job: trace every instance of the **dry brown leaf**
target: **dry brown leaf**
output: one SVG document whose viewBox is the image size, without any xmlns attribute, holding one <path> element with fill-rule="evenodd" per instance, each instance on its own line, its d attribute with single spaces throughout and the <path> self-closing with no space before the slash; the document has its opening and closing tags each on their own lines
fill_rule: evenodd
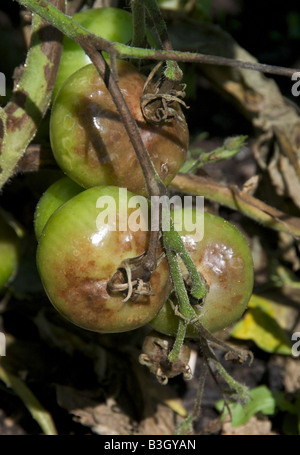
<svg viewBox="0 0 300 455">
<path fill-rule="evenodd" d="M 167 406 L 161 403 L 156 403 L 153 399 L 153 412 L 149 414 L 149 408 L 147 414 L 139 423 L 129 416 L 126 411 L 122 409 L 115 398 L 110 397 L 100 402 L 96 399 L 96 395 L 88 391 L 80 391 L 67 386 L 57 385 L 57 396 L 58 404 L 69 411 L 73 415 L 75 420 L 83 425 L 88 427 L 95 433 L 101 435 L 169 435 L 174 434 L 175 423 L 177 419 L 173 411 Z"/>
<path fill-rule="evenodd" d="M 293 270 L 296 271 L 300 269 L 300 260 L 296 249 L 295 246 L 294 240 L 290 235 L 283 232 L 280 232 L 278 235 L 279 239 L 278 246 L 282 252 L 281 256 L 283 260 L 291 264 Z"/>
<path fill-rule="evenodd" d="M 242 192 L 244 192 L 251 196 L 253 196 L 258 186 L 260 178 L 258 175 L 255 175 L 251 177 L 244 183 L 242 190 Z"/>
<path fill-rule="evenodd" d="M 296 358 L 287 358 L 286 361 L 284 375 L 284 382 L 285 390 L 290 393 L 294 393 L 299 391 L 300 389 L 300 358 L 294 359 Z"/>
</svg>

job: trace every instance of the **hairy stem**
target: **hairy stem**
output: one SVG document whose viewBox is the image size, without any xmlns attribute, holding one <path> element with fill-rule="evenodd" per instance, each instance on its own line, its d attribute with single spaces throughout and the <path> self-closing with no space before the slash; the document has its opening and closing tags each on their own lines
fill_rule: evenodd
<svg viewBox="0 0 300 455">
<path fill-rule="evenodd" d="M 168 51 L 172 51 L 172 45 L 168 33 L 166 25 L 159 8 L 156 0 L 140 0 L 146 7 L 151 18 L 154 26 L 157 32 L 161 45 L 163 49 Z M 164 70 L 164 74 L 167 79 L 173 82 L 179 82 L 182 78 L 182 72 L 178 65 L 176 61 L 167 60 L 166 65 L 166 69 Z"/>
<path fill-rule="evenodd" d="M 201 279 L 193 262 L 190 258 L 186 251 L 179 233 L 175 229 L 171 218 L 171 225 L 169 231 L 165 230 L 162 231 L 163 239 L 163 243 L 170 268 L 171 278 L 173 283 L 179 306 L 179 311 L 183 317 L 180 319 L 176 338 L 171 352 L 168 357 L 171 362 L 176 362 L 178 359 L 180 350 L 185 337 L 187 327 L 190 321 L 197 320 L 197 314 L 190 303 L 178 261 L 178 255 L 185 257 L 185 264 L 188 264 L 188 269 L 192 283 L 192 289 L 195 293 L 196 298 L 202 298 L 206 293 L 206 289 Z M 167 216 L 163 213 L 162 217 Z"/>
<path fill-rule="evenodd" d="M 145 49 L 133 47 L 120 43 L 112 43 L 98 36 L 88 32 L 85 28 L 73 21 L 71 17 L 65 15 L 55 8 L 46 0 L 36 1 L 38 0 L 15 0 L 22 5 L 37 13 L 67 36 L 75 40 L 84 36 L 86 41 L 90 42 L 99 50 L 103 50 L 112 54 L 117 58 L 149 59 L 159 61 L 172 60 L 180 62 L 189 62 L 222 66 L 237 67 L 272 74 L 290 77 L 300 69 L 289 68 L 250 62 L 239 61 L 234 59 L 198 53 L 164 50 L 160 51 L 151 49 Z"/>
<path fill-rule="evenodd" d="M 49 106 L 59 64 L 62 48 L 62 36 L 56 28 L 51 27 L 37 15 L 34 14 L 32 28 L 31 43 L 21 77 L 15 86 L 11 100 L 0 113 L 0 190 L 13 173 L 16 165 L 19 160 L 24 154 L 27 147 L 35 135 L 38 127 Z M 64 0 L 52 0 L 59 8 L 64 8 Z"/>
<path fill-rule="evenodd" d="M 133 34 L 132 43 L 131 43 L 133 47 L 144 47 L 145 43 L 146 35 L 145 10 L 144 4 L 139 0 L 131 0 L 131 7 L 133 19 Z"/>
</svg>

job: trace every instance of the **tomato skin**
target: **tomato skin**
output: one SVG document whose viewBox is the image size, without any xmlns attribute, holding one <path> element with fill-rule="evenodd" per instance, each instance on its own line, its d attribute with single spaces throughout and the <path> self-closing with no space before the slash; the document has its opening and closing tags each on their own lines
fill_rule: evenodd
<svg viewBox="0 0 300 455">
<path fill-rule="evenodd" d="M 107 225 L 97 226 L 96 221 L 100 211 L 96 206 L 98 198 L 102 196 L 111 196 L 116 202 L 116 206 L 118 211 L 118 203 L 119 187 L 94 187 L 80 193 L 58 208 L 48 221 L 41 235 L 37 250 L 37 264 L 39 273 L 46 292 L 51 302 L 61 314 L 71 322 L 80 327 L 89 330 L 104 333 L 124 332 L 135 329 L 144 325 L 152 319 L 162 306 L 170 291 L 169 272 L 167 261 L 163 261 L 155 272 L 151 275 L 150 282 L 156 296 L 138 296 L 136 300 L 123 302 L 124 295 L 120 293 L 110 293 L 107 289 L 107 283 L 123 259 L 139 256 L 147 249 L 149 238 L 149 231 L 109 231 Z M 132 196 L 128 191 L 128 198 Z"/>
<path fill-rule="evenodd" d="M 36 208 L 34 216 L 34 230 L 38 241 L 46 224 L 51 215 L 64 203 L 66 202 L 76 195 L 85 190 L 73 181 L 67 177 L 63 177 L 52 184 L 45 192 L 39 201 Z"/>
<path fill-rule="evenodd" d="M 76 13 L 71 17 L 90 32 L 112 42 L 127 44 L 132 40 L 133 33 L 132 14 L 128 11 L 117 8 L 98 8 L 86 10 L 82 12 Z M 90 59 L 75 41 L 65 36 L 63 40 L 63 52 L 60 63 L 59 69 L 53 94 L 53 100 L 60 88 L 70 75 L 86 65 L 91 63 Z M 148 41 L 152 47 L 157 48 L 157 43 L 148 31 L 147 36 Z M 106 53 L 102 54 L 106 57 Z"/>
<path fill-rule="evenodd" d="M 6 221 L 4 214 L 0 210 L 0 292 L 13 280 L 17 272 L 19 262 L 20 248 L 20 242 L 18 236 L 14 230 Z"/>
<path fill-rule="evenodd" d="M 101 185 L 114 185 L 126 188 L 136 194 L 146 194 L 146 186 L 144 177 L 133 148 L 113 101 L 102 80 L 93 65 L 88 65 L 71 76 L 61 89 L 53 105 L 50 123 L 50 139 L 54 156 L 59 166 L 66 174 L 80 185 L 86 188 Z M 179 170 L 185 159 L 188 146 L 189 137 L 187 124 L 179 106 L 177 105 L 178 118 L 161 125 L 152 125 L 146 122 L 142 114 L 140 106 L 140 99 L 146 78 L 132 65 L 127 62 L 117 61 L 120 89 L 139 127 L 142 139 L 160 176 L 167 186 Z"/>
<path fill-rule="evenodd" d="M 133 31 L 132 22 L 132 15 L 127 11 L 116 8 L 101 8 L 97 9 L 92 9 L 77 13 L 72 16 L 73 19 L 89 31 L 107 40 L 114 42 L 119 42 L 125 44 L 131 40 Z M 59 89 L 68 77 L 79 69 L 91 62 L 89 58 L 78 44 L 73 40 L 65 36 L 63 40 L 63 52 L 53 94 L 54 98 Z"/>
<path fill-rule="evenodd" d="M 243 315 L 252 293 L 254 276 L 253 271 L 253 264 L 251 252 L 246 240 L 239 230 L 224 219 L 208 213 L 204 213 L 204 234 L 203 239 L 195 243 L 194 237 L 189 233 L 185 231 L 180 232 L 186 248 L 198 270 L 203 276 L 208 286 L 208 291 L 201 305 L 195 305 L 196 314 L 201 315 L 200 321 L 204 327 L 213 333 L 221 330 L 229 326 Z M 179 317 L 175 316 L 171 304 L 167 301 L 156 317 L 149 324 L 155 331 L 171 336 L 175 336 L 177 332 Z M 197 332 L 190 324 L 187 331 L 187 338 L 198 338 Z M 182 273 L 187 273 L 182 265 Z M 173 303 L 176 304 L 176 299 L 172 298 Z"/>
</svg>

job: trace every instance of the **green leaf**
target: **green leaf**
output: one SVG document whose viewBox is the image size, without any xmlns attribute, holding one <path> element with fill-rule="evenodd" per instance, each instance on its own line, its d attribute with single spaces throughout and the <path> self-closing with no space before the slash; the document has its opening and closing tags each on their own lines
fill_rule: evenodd
<svg viewBox="0 0 300 455">
<path fill-rule="evenodd" d="M 246 313 L 243 319 L 236 324 L 231 332 L 231 336 L 232 336 L 238 339 L 251 340 L 261 349 L 267 352 L 287 355 L 291 355 L 291 344 L 290 340 L 285 332 L 276 320 L 277 315 L 276 314 L 278 309 L 281 310 L 280 306 L 269 300 L 253 295 L 250 300 Z"/>
<path fill-rule="evenodd" d="M 276 402 L 274 397 L 269 389 L 265 386 L 260 386 L 251 390 L 249 393 L 250 398 L 247 404 L 243 406 L 238 403 L 230 404 L 229 406 L 231 410 L 232 416 L 232 426 L 235 427 L 242 425 L 248 422 L 250 418 L 259 412 L 261 412 L 266 415 L 273 415 L 275 412 Z M 216 405 L 216 409 L 220 412 L 224 409 L 224 400 L 219 400 Z M 224 418 L 229 412 L 225 410 L 222 417 Z"/>
<path fill-rule="evenodd" d="M 192 157 L 199 155 L 197 159 L 188 159 L 184 164 L 180 170 L 181 173 L 195 173 L 197 169 L 198 169 L 207 163 L 215 163 L 221 161 L 228 160 L 240 152 L 245 144 L 247 136 L 238 136 L 234 137 L 227 138 L 222 146 L 209 152 L 206 152 L 201 149 L 191 150 Z"/>
</svg>

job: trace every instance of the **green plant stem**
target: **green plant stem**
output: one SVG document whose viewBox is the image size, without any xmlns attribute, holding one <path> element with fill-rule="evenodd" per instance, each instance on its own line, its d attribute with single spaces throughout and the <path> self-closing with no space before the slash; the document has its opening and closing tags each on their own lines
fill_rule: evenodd
<svg viewBox="0 0 300 455">
<path fill-rule="evenodd" d="M 121 43 L 112 43 L 98 36 L 88 32 L 85 28 L 73 21 L 71 17 L 67 16 L 54 7 L 46 0 L 14 0 L 38 14 L 70 38 L 75 40 L 83 38 L 99 50 L 103 50 L 113 55 L 117 58 L 149 59 L 159 61 L 174 60 L 174 61 L 206 64 L 222 66 L 236 67 L 272 74 L 290 77 L 300 69 L 289 68 L 250 62 L 240 61 L 228 58 L 198 53 L 167 50 L 144 49 L 125 45 Z"/>
<path fill-rule="evenodd" d="M 226 370 L 219 361 L 215 358 L 211 358 L 210 360 L 213 364 L 217 371 L 220 375 L 227 383 L 232 391 L 234 391 L 235 396 L 234 394 L 233 396 L 234 400 L 240 403 L 241 404 L 245 404 L 248 402 L 249 398 L 249 391 L 247 387 L 240 383 L 235 380 Z"/>
<path fill-rule="evenodd" d="M 165 50 L 143 49 L 130 47 L 120 43 L 114 43 L 113 47 L 117 57 L 120 58 L 128 58 L 147 59 L 159 61 L 171 60 L 188 63 L 196 63 L 229 67 L 236 67 L 271 74 L 291 77 L 295 72 L 299 72 L 299 69 L 282 67 L 278 66 L 243 61 L 220 56 L 190 52 L 185 52 L 172 50 Z"/>
<path fill-rule="evenodd" d="M 186 320 L 180 319 L 178 329 L 172 350 L 168 356 L 169 361 L 173 363 L 177 361 L 179 357 L 179 353 L 185 338 L 186 331 L 189 320 L 193 318 L 193 313 L 185 287 L 183 279 L 181 273 L 176 254 L 168 245 L 168 237 L 170 237 L 163 232 L 163 241 L 170 270 L 171 277 L 174 287 L 175 293 L 177 297 L 179 304 L 179 310 Z"/>
<path fill-rule="evenodd" d="M 58 29 L 65 35 L 72 39 L 75 39 L 81 36 L 89 36 L 99 38 L 99 37 L 89 32 L 83 27 L 77 23 L 69 16 L 68 16 L 54 6 L 46 0 L 15 0 L 19 3 L 33 12 L 37 14 L 46 20 L 52 25 Z M 107 44 L 109 44 L 109 42 L 101 38 L 99 39 Z"/>
<path fill-rule="evenodd" d="M 207 367 L 216 383 L 216 385 L 220 388 L 219 382 L 213 370 L 211 365 L 213 365 L 217 372 L 223 379 L 228 385 L 230 389 L 230 395 L 232 400 L 238 402 L 242 405 L 246 404 L 249 400 L 249 389 L 244 385 L 236 381 L 225 369 L 222 365 L 217 359 L 214 352 L 209 344 L 208 340 L 204 337 L 200 337 L 199 341 L 202 353 L 204 357 Z M 225 402 L 229 410 L 229 408 L 224 395 Z"/>
<path fill-rule="evenodd" d="M 145 5 L 152 20 L 154 26 L 157 32 L 161 45 L 164 50 L 172 50 L 172 45 L 168 35 L 167 27 L 160 10 L 157 4 L 157 0 L 140 0 L 141 3 Z M 164 74 L 166 78 L 173 82 L 180 82 L 182 78 L 182 72 L 178 65 L 176 61 L 170 60 L 166 60 L 166 67 L 164 71 Z"/>
<path fill-rule="evenodd" d="M 11 99 L 4 109 L 0 109 L 0 131 L 3 130 L 2 137 L 0 137 L 0 190 L 13 173 L 16 165 L 25 152 L 27 147 L 35 135 L 38 127 L 49 106 L 59 64 L 60 57 L 62 49 L 62 36 L 56 28 L 50 27 L 45 22 L 39 15 L 33 15 L 31 42 L 23 72 L 15 88 Z M 64 0 L 52 0 L 55 4 L 64 9 Z"/>
<path fill-rule="evenodd" d="M 192 282 L 192 289 L 199 298 L 203 297 L 206 293 L 206 289 L 201 279 L 193 262 L 186 251 L 179 233 L 175 229 L 171 218 L 170 231 L 162 230 L 163 242 L 170 269 L 171 278 L 173 283 L 179 306 L 179 311 L 183 317 L 179 321 L 178 329 L 173 347 L 168 357 L 171 362 L 176 362 L 178 359 L 180 350 L 185 337 L 187 327 L 190 321 L 197 319 L 197 315 L 190 302 L 180 268 L 177 255 L 185 258 L 184 263 L 189 265 L 187 266 Z M 162 217 L 170 215 L 164 215 L 164 211 Z"/>
<path fill-rule="evenodd" d="M 139 0 L 131 0 L 131 6 L 133 21 L 133 37 L 131 43 L 133 47 L 144 47 L 145 43 L 146 35 L 145 10 L 145 5 Z"/>
<path fill-rule="evenodd" d="M 192 296 L 198 300 L 204 298 L 207 292 L 205 281 L 203 279 L 199 274 L 191 258 L 187 252 L 185 248 L 182 240 L 179 234 L 175 230 L 173 226 L 171 231 L 172 232 L 164 235 L 168 237 L 167 241 L 165 238 L 165 244 L 168 245 L 168 248 L 174 250 L 180 256 L 184 263 L 184 264 L 188 271 L 192 282 L 192 287 L 190 292 Z"/>
</svg>

